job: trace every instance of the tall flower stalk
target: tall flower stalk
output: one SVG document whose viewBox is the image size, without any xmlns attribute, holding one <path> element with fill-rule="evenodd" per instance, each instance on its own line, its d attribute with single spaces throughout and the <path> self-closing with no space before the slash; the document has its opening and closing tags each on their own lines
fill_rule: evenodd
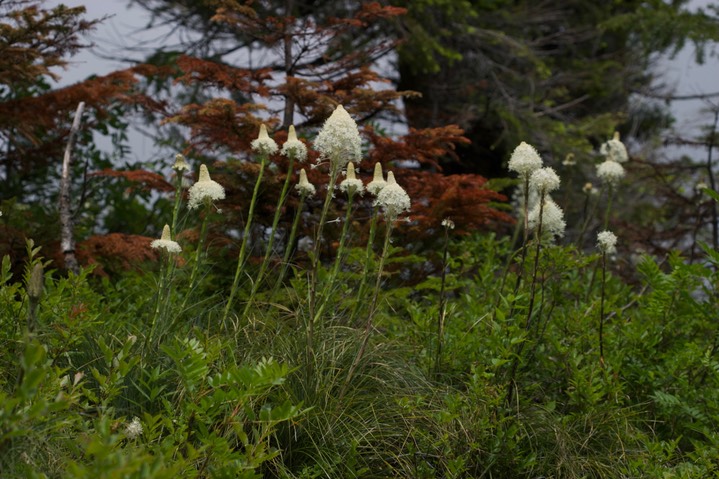
<svg viewBox="0 0 719 479">
<path fill-rule="evenodd" d="M 158 319 L 164 315 L 163 306 L 168 303 L 162 300 L 169 296 L 169 286 L 171 282 L 172 269 L 171 265 L 174 261 L 174 255 L 181 252 L 181 248 L 179 244 L 171 239 L 172 237 L 169 225 L 165 225 L 160 239 L 152 241 L 151 247 L 159 251 L 162 255 L 156 305 L 151 323 L 149 336 L 146 338 L 147 344 L 151 341 L 154 335 Z"/>
<path fill-rule="evenodd" d="M 360 347 L 351 366 L 339 395 L 340 400 L 343 397 L 350 382 L 365 353 L 372 330 L 374 316 L 377 310 L 379 294 L 381 286 L 384 263 L 388 255 L 391 235 L 394 223 L 401 214 L 410 210 L 411 202 L 407 193 L 396 181 L 391 170 L 388 174 L 387 184 L 379 193 L 374 205 L 381 207 L 386 220 L 386 227 L 385 236 L 376 276 L 375 285 Z"/>
<path fill-rule="evenodd" d="M 299 204 L 295 214 L 291 228 L 290 234 L 285 246 L 285 250 L 280 271 L 271 295 L 273 299 L 281 286 L 289 266 L 298 227 L 301 216 L 304 203 L 306 199 L 312 196 L 316 193 L 315 187 L 308 180 L 305 170 L 301 168 L 299 181 L 295 188 L 299 192 L 300 196 Z"/>
<path fill-rule="evenodd" d="M 364 191 L 364 186 L 360 179 L 356 178 L 354 163 L 347 163 L 346 178 L 340 184 L 340 190 L 347 194 L 346 212 L 342 231 L 340 237 L 340 241 L 338 246 L 334 263 L 331 271 L 319 306 L 316 313 L 315 321 L 321 316 L 327 303 L 339 271 L 344 255 L 344 248 L 348 235 L 354 197 L 357 195 L 362 195 Z"/>
<path fill-rule="evenodd" d="M 255 296 L 262 283 L 265 274 L 270 261 L 270 257 L 272 253 L 276 233 L 282 209 L 285 203 L 289 189 L 290 182 L 293 175 L 294 161 L 304 162 L 307 157 L 307 151 L 306 146 L 302 142 L 298 140 L 294 126 L 289 127 L 288 138 L 280 152 L 288 158 L 288 169 L 283 187 L 275 209 L 275 213 L 267 246 L 264 258 L 253 284 L 249 299 L 246 303 L 242 317 L 247 317 Z"/>
<path fill-rule="evenodd" d="M 259 156 L 260 162 L 260 167 L 257 179 L 255 183 L 243 234 L 242 242 L 238 256 L 235 274 L 228 299 L 223 314 L 222 321 L 223 325 L 226 321 L 239 285 L 239 281 L 244 265 L 246 250 L 249 240 L 254 213 L 255 208 L 260 186 L 263 176 L 265 167 L 270 155 L 278 151 L 278 147 L 275 141 L 269 137 L 266 126 L 262 123 L 258 138 L 252 141 L 251 146 L 253 151 Z"/>
<path fill-rule="evenodd" d="M 363 305 L 363 299 L 366 292 L 367 280 L 370 276 L 370 272 L 374 251 L 374 243 L 377 225 L 379 207 L 374 205 L 371 208 L 369 233 L 365 255 L 365 262 L 359 285 L 357 289 L 357 299 L 353 310 L 348 320 L 349 325 L 353 323 L 354 319 Z M 372 195 L 376 197 L 379 193 L 387 184 L 384 178 L 381 163 L 377 162 L 374 167 L 373 180 L 367 185 L 366 190 Z"/>
<path fill-rule="evenodd" d="M 203 215 L 199 239 L 196 249 L 194 262 L 191 274 L 188 288 L 188 292 L 192 292 L 197 282 L 201 261 L 204 253 L 207 231 L 208 219 L 215 202 L 225 198 L 225 192 L 223 187 L 218 183 L 211 179 L 207 166 L 203 164 L 200 168 L 198 181 L 190 187 L 188 194 L 188 208 L 191 210 L 197 209 L 201 207 L 205 210 Z M 190 294 L 186 294 L 180 309 L 183 310 L 188 300 Z"/>
<path fill-rule="evenodd" d="M 601 254 L 601 266 L 602 270 L 600 304 L 600 316 L 598 336 L 600 359 L 601 366 L 605 368 L 603 330 L 605 319 L 605 313 L 604 309 L 605 299 L 606 269 L 607 255 L 616 252 L 617 237 L 610 231 L 604 230 L 597 235 L 597 246 Z"/>
<path fill-rule="evenodd" d="M 308 343 L 312 346 L 314 322 L 316 317 L 317 279 L 320 262 L 320 255 L 322 239 L 322 234 L 331 202 L 336 181 L 340 171 L 350 162 L 359 162 L 361 158 L 361 140 L 357 126 L 355 122 L 340 104 L 326 121 L 314 142 L 314 147 L 320 154 L 320 160 L 328 160 L 330 165 L 328 188 L 316 232 L 311 264 L 309 283 L 309 313 L 310 321 L 308 327 Z"/>
<path fill-rule="evenodd" d="M 446 217 L 441 224 L 445 229 L 441 279 L 439 297 L 439 302 L 437 324 L 437 343 L 434 367 L 435 375 L 439 377 L 441 370 L 441 364 L 444 330 L 446 315 L 446 299 L 445 292 L 446 278 L 448 262 L 449 231 L 455 227 L 454 221 Z"/>
</svg>

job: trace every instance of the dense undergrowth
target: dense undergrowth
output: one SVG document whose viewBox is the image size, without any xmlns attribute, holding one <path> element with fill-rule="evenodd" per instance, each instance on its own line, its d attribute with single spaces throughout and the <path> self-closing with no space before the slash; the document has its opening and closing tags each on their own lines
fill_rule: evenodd
<svg viewBox="0 0 719 479">
<path fill-rule="evenodd" d="M 180 204 L 172 226 L 199 210 L 204 219 L 195 241 L 179 240 L 184 251 L 176 251 L 169 232 L 158 245 L 163 252 L 159 263 L 146 262 L 114 279 L 94 276 L 90 267 L 78 274 L 60 275 L 29 240 L 25 275 L 12 275 L 9 257 L 3 260 L 0 281 L 0 469 L 2 477 L 135 478 L 215 477 L 220 478 L 333 478 L 372 477 L 443 478 L 625 478 L 709 477 L 719 472 L 719 368 L 716 312 L 719 254 L 706 246 L 706 263 L 690 264 L 677 254 L 664 258 L 642 257 L 632 264 L 608 247 L 594 252 L 551 241 L 542 235 L 542 219 L 517 250 L 509 238 L 479 233 L 451 238 L 451 220 L 440 225 L 436 251 L 408 253 L 391 239 L 394 223 L 402 213 L 379 201 L 371 217 L 369 250 L 348 229 L 342 232 L 335 257 L 321 262 L 317 247 L 300 263 L 266 256 L 264 261 L 247 261 L 241 248 L 236 271 L 219 246 L 206 244 L 205 225 L 217 214 L 210 200 L 189 213 Z M 404 273 L 418 269 L 432 272 L 409 286 Z M 620 261 L 625 278 L 610 273 Z M 318 237 L 327 223 L 321 213 Z"/>
</svg>

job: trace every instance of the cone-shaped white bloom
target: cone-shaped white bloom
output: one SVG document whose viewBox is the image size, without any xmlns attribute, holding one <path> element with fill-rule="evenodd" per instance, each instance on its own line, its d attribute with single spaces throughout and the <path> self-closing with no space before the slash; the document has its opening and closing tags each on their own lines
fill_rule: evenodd
<svg viewBox="0 0 719 479">
<path fill-rule="evenodd" d="M 525 142 L 521 142 L 519 146 L 516 147 L 509 161 L 508 166 L 509 170 L 518 173 L 520 177 L 524 179 L 528 177 L 536 170 L 542 167 L 542 160 L 535 148 Z"/>
<path fill-rule="evenodd" d="M 211 202 L 217 200 L 221 200 L 225 198 L 225 192 L 223 187 L 218 183 L 212 180 L 211 179 L 207 167 L 203 164 L 200 168 L 200 172 L 198 181 L 190 187 L 189 192 L 188 208 L 193 209 L 197 208 L 207 202 Z"/>
<path fill-rule="evenodd" d="M 600 146 L 600 153 L 608 160 L 615 161 L 621 163 L 628 161 L 628 153 L 625 145 L 621 142 L 619 133 L 615 131 L 613 139 L 607 141 Z"/>
<path fill-rule="evenodd" d="M 601 232 L 597 234 L 597 247 L 602 253 L 609 254 L 615 253 L 616 251 L 617 238 L 615 234 L 610 231 L 606 230 Z"/>
<path fill-rule="evenodd" d="M 542 233 L 553 236 L 563 236 L 566 226 L 564 219 L 563 211 L 551 198 L 547 197 L 544 202 L 542 210 Z M 530 230 L 534 230 L 538 228 L 539 222 L 540 204 L 536 204 L 529 213 L 528 224 Z"/>
<path fill-rule="evenodd" d="M 163 229 L 161 239 L 152 241 L 151 246 L 153 249 L 157 249 L 164 250 L 168 253 L 181 253 L 181 248 L 179 244 L 171 239 L 171 233 L 169 225 L 166 224 Z"/>
<path fill-rule="evenodd" d="M 616 186 L 625 175 L 625 171 L 622 165 L 615 161 L 607 160 L 597 166 L 597 174 L 604 185 L 612 186 Z"/>
<path fill-rule="evenodd" d="M 397 218 L 402 213 L 410 210 L 411 204 L 410 198 L 406 192 L 395 180 L 393 172 L 388 172 L 387 185 L 379 192 L 373 206 L 378 206 L 382 207 L 385 215 L 388 219 L 393 220 Z"/>
<path fill-rule="evenodd" d="M 549 193 L 560 187 L 560 179 L 552 167 L 546 167 L 535 170 L 530 177 L 530 187 L 534 188 L 540 195 Z"/>
<path fill-rule="evenodd" d="M 374 167 L 374 171 L 373 180 L 368 184 L 366 188 L 369 193 L 375 196 L 386 186 L 387 182 L 384 180 L 383 175 L 382 167 L 381 163 L 377 162 Z"/>
<path fill-rule="evenodd" d="M 307 149 L 305 144 L 298 139 L 296 133 L 294 125 L 290 125 L 288 133 L 288 137 L 281 150 L 281 154 L 295 159 L 300 162 L 306 161 L 307 157 Z"/>
<path fill-rule="evenodd" d="M 300 176 L 298 184 L 295 187 L 301 195 L 305 196 L 310 197 L 314 195 L 316 191 L 315 186 L 309 183 L 305 169 L 300 169 Z"/>
<path fill-rule="evenodd" d="M 182 154 L 176 154 L 175 157 L 175 162 L 172 167 L 172 168 L 178 172 L 185 171 L 189 171 L 190 168 L 185 158 Z"/>
<path fill-rule="evenodd" d="M 453 229 L 455 228 L 455 224 L 450 218 L 446 218 L 442 220 L 441 225 L 446 228 L 449 229 Z"/>
<path fill-rule="evenodd" d="M 361 159 L 361 139 L 357 126 L 355 122 L 340 104 L 325 122 L 323 127 L 314 142 L 314 147 L 321 154 L 321 158 L 327 159 L 338 169 L 344 168 L 348 162 L 359 162 Z"/>
<path fill-rule="evenodd" d="M 257 138 L 251 142 L 251 147 L 254 152 L 261 155 L 269 155 L 273 154 L 278 151 L 278 146 L 274 140 L 269 137 L 265 123 L 261 125 L 259 134 Z"/>
<path fill-rule="evenodd" d="M 352 195 L 358 192 L 361 196 L 364 192 L 364 186 L 361 180 L 357 179 L 356 177 L 354 164 L 351 162 L 347 164 L 346 178 L 340 183 L 340 190 L 347 193 L 348 195 Z"/>
</svg>

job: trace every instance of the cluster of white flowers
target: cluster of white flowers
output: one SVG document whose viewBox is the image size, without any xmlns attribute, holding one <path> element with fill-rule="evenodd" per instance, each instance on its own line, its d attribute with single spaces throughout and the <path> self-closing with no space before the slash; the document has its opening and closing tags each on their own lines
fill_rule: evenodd
<svg viewBox="0 0 719 479">
<path fill-rule="evenodd" d="M 559 188 L 560 184 L 560 179 L 552 167 L 545 167 L 535 170 L 530 177 L 530 186 L 536 190 L 541 196 L 545 195 Z"/>
<path fill-rule="evenodd" d="M 566 226 L 562 209 L 550 198 L 546 197 L 541 208 L 541 221 L 543 234 L 554 236 L 563 237 Z M 528 223 L 531 230 L 538 229 L 540 218 L 540 206 L 539 202 L 529 213 Z"/>
<path fill-rule="evenodd" d="M 600 251 L 605 254 L 611 254 L 616 252 L 617 236 L 610 231 L 606 230 L 601 232 L 597 236 L 597 246 Z"/>
<path fill-rule="evenodd" d="M 132 421 L 128 424 L 126 426 L 124 430 L 125 435 L 128 439 L 133 440 L 143 434 L 143 427 L 138 417 L 134 417 Z"/>
<path fill-rule="evenodd" d="M 181 248 L 179 244 L 171 239 L 171 233 L 169 225 L 166 224 L 163 229 L 161 239 L 155 240 L 152 241 L 151 246 L 154 249 L 164 250 L 168 253 L 181 253 Z"/>
<path fill-rule="evenodd" d="M 350 162 L 359 162 L 361 159 L 361 138 L 356 123 L 345 110 L 342 105 L 339 105 L 325 122 L 323 127 L 314 141 L 314 147 L 321 154 L 321 158 L 328 159 L 338 170 L 345 167 Z"/>
<path fill-rule="evenodd" d="M 203 164 L 200 168 L 199 180 L 189 189 L 188 209 L 195 209 L 202 205 L 217 200 L 221 200 L 225 198 L 225 192 L 223 187 L 218 183 L 212 180 L 211 179 L 207 167 Z"/>
<path fill-rule="evenodd" d="M 306 161 L 307 157 L 307 146 L 297 138 L 296 131 L 293 124 L 289 128 L 288 137 L 282 148 L 281 153 L 285 156 L 293 158 L 300 162 Z"/>
<path fill-rule="evenodd" d="M 364 186 L 361 180 L 357 179 L 356 177 L 354 164 L 351 162 L 347 164 L 346 177 L 340 184 L 340 190 L 346 193 L 351 196 L 358 192 L 361 196 L 364 192 Z"/>
<path fill-rule="evenodd" d="M 584 194 L 589 195 L 597 195 L 599 194 L 599 190 L 593 186 L 592 182 L 588 182 L 583 186 L 582 190 Z"/>
<path fill-rule="evenodd" d="M 622 165 L 615 161 L 607 160 L 597 166 L 597 175 L 603 184 L 606 186 L 614 187 L 618 185 L 621 180 L 625 175 L 625 171 Z"/>
<path fill-rule="evenodd" d="M 600 148 L 600 153 L 605 157 L 605 161 L 597 166 L 597 175 L 600 179 L 603 185 L 611 187 L 616 187 L 625 175 L 625 168 L 620 164 L 628 161 L 628 154 L 625 145 L 620 141 L 618 132 L 615 132 L 613 139 L 602 144 Z"/>
<path fill-rule="evenodd" d="M 608 160 L 623 163 L 629 161 L 628 153 L 625 145 L 621 142 L 619 133 L 615 131 L 613 139 L 607 141 L 600 146 L 600 153 Z"/>
<path fill-rule="evenodd" d="M 542 167 L 542 160 L 535 148 L 525 142 L 521 142 L 514 150 L 508 164 L 508 169 L 519 174 L 520 178 L 525 179 L 529 177 L 534 171 Z"/>
<path fill-rule="evenodd" d="M 411 204 L 410 198 L 406 192 L 395 180 L 393 172 L 388 172 L 386 186 L 379 192 L 373 205 L 382 207 L 385 215 L 390 220 L 394 220 L 402 213 L 410 210 Z"/>
<path fill-rule="evenodd" d="M 268 156 L 278 151 L 278 146 L 274 140 L 269 137 L 265 123 L 261 125 L 259 134 L 257 138 L 251 142 L 251 147 L 254 152 L 260 155 Z"/>
<path fill-rule="evenodd" d="M 182 154 L 176 154 L 175 157 L 175 162 L 172 167 L 175 171 L 180 172 L 185 171 L 189 171 L 190 167 L 185 158 Z"/>
<path fill-rule="evenodd" d="M 305 169 L 301 169 L 300 172 L 299 182 L 295 187 L 300 194 L 300 195 L 309 197 L 313 196 L 316 192 L 315 187 L 308 180 L 307 175 Z"/>
<path fill-rule="evenodd" d="M 374 167 L 373 180 L 368 184 L 366 188 L 369 193 L 375 196 L 388 184 L 384 179 L 383 174 L 382 167 L 381 163 L 377 162 Z"/>
<path fill-rule="evenodd" d="M 455 228 L 455 224 L 450 218 L 446 218 L 442 220 L 441 225 L 442 226 L 450 230 Z"/>
</svg>

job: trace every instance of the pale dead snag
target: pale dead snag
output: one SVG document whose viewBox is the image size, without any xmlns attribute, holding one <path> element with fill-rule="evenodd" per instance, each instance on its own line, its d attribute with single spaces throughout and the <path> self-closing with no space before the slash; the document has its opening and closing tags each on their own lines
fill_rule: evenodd
<svg viewBox="0 0 719 479">
<path fill-rule="evenodd" d="M 79 272 L 79 266 L 75 254 L 74 226 L 70 202 L 70 189 L 71 185 L 70 170 L 73 145 L 76 133 L 79 129 L 81 119 L 85 104 L 81 101 L 78 105 L 70 132 L 67 141 L 62 167 L 59 204 L 61 227 L 61 248 L 64 258 L 65 267 L 77 275 Z"/>
</svg>

